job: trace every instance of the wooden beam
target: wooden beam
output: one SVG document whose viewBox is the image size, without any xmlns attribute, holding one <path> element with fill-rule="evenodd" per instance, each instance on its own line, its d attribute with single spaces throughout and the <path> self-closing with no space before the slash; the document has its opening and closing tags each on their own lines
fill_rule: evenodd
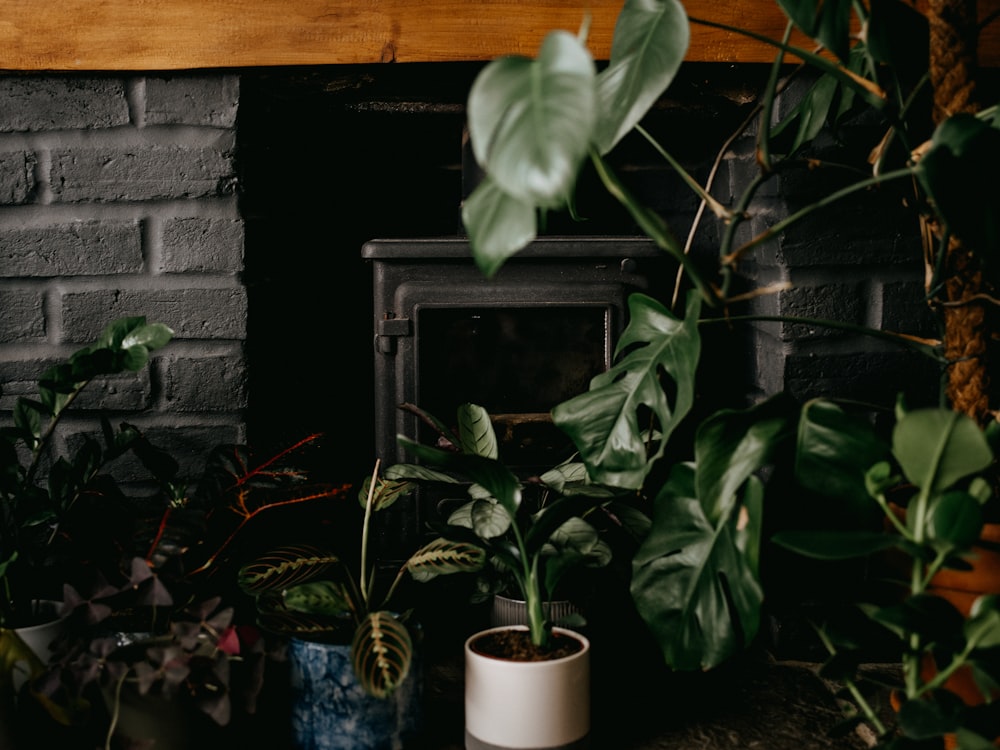
<svg viewBox="0 0 1000 750">
<path fill-rule="evenodd" d="M 556 27 L 577 32 L 588 9 L 592 17 L 588 45 L 597 59 L 607 59 L 614 23 L 623 0 L 320 0 L 14 0 L 5 0 L 0 18 L 0 69 L 15 71 L 47 71 L 164 70 L 400 62 L 483 61 L 508 53 L 534 56 L 545 33 Z M 688 15 L 747 29 L 774 38 L 780 38 L 786 21 L 775 0 L 684 0 Z M 767 45 L 737 34 L 694 25 L 688 61 L 735 62 L 770 62 L 774 52 Z M 1000 23 L 990 25 L 981 42 L 982 63 L 989 66 L 1000 65 Z M 1000 0 L 979 0 L 982 15 L 1000 7 Z"/>
</svg>

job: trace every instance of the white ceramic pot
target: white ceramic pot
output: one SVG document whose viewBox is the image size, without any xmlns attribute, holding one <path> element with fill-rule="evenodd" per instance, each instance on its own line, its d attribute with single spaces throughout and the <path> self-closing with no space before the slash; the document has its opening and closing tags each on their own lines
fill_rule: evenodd
<svg viewBox="0 0 1000 750">
<path fill-rule="evenodd" d="M 465 750 L 518 750 L 522 749 L 579 750 L 589 747 L 590 723 L 590 644 L 586 636 L 558 627 L 552 631 L 577 639 L 582 647 L 575 654 L 547 661 L 513 661 L 477 653 L 472 644 L 482 634 L 507 629 L 527 630 L 519 625 L 502 628 L 492 628 L 473 635 L 465 642 Z"/>
</svg>

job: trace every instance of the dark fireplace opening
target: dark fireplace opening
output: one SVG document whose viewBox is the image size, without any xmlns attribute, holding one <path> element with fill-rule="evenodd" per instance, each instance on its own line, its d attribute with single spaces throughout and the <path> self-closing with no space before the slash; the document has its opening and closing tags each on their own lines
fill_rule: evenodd
<svg viewBox="0 0 1000 750">
<path fill-rule="evenodd" d="M 261 452 L 283 446 L 313 432 L 324 433 L 324 447 L 306 468 L 323 480 L 358 483 L 371 472 L 375 459 L 393 460 L 395 425 L 388 426 L 376 392 L 386 379 L 376 368 L 374 318 L 376 271 L 362 252 L 367 243 L 418 240 L 462 242 L 461 205 L 475 178 L 464 135 L 464 103 L 481 63 L 425 63 L 242 70 L 237 142 L 241 210 L 245 223 L 245 280 L 249 302 L 247 353 L 249 372 L 248 439 Z M 620 287 L 592 301 L 543 299 L 536 287 L 516 311 L 490 304 L 423 302 L 414 320 L 420 327 L 470 337 L 466 349 L 427 342 L 412 382 L 420 384 L 421 406 L 447 417 L 457 394 L 502 414 L 537 415 L 584 385 L 595 370 L 609 365 L 611 333 L 626 322 Z M 654 132 L 686 132 L 685 151 L 676 155 L 696 176 L 706 174 L 717 155 L 715 149 L 745 116 L 767 68 L 707 64 L 689 66 L 645 123 Z M 697 210 L 697 201 L 642 139 L 621 143 L 612 156 L 615 168 L 671 223 L 677 236 L 684 237 Z M 542 238 L 633 238 L 641 234 L 627 212 L 604 193 L 591 169 L 581 173 L 576 220 L 560 212 L 545 217 Z M 539 360 L 527 367 L 514 365 L 518 347 L 504 337 L 517 328 L 538 340 L 535 353 L 551 349 L 556 367 Z M 524 445 L 539 445 L 538 429 L 558 438 L 544 421 L 520 418 Z M 468 282 L 436 281 L 438 288 L 453 294 L 483 280 L 470 265 Z M 518 276 L 513 263 L 509 285 L 524 296 L 531 273 Z M 515 378 L 483 370 L 494 365 L 514 369 Z M 502 394 L 488 387 L 491 379 L 515 388 Z M 659 280 L 669 288 L 673 272 Z"/>
</svg>

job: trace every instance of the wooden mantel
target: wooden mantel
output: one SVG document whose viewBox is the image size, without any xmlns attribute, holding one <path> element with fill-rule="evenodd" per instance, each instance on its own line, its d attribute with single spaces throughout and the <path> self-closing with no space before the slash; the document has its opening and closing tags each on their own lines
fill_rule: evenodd
<svg viewBox="0 0 1000 750">
<path fill-rule="evenodd" d="M 555 27 L 577 32 L 587 11 L 592 15 L 589 45 L 596 59 L 606 59 L 616 17 L 623 0 L 293 0 L 4 0 L 0 14 L 0 68 L 13 71 L 163 70 L 399 62 L 480 61 L 510 53 L 533 56 L 546 32 Z M 683 0 L 688 15 L 743 28 L 780 39 L 785 19 L 774 0 Z M 719 62 L 769 62 L 774 50 L 758 41 L 695 24 L 687 60 Z M 981 63 L 994 67 L 1000 64 L 1000 24 L 990 24 L 981 41 Z M 983 17 L 1000 7 L 1000 0 L 978 0 Z"/>
</svg>

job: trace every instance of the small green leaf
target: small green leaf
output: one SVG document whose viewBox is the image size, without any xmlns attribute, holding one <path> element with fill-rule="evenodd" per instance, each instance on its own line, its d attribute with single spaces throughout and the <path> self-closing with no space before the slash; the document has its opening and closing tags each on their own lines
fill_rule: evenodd
<svg viewBox="0 0 1000 750">
<path fill-rule="evenodd" d="M 897 423 L 892 438 L 893 452 L 908 479 L 920 488 L 927 490 L 931 495 L 940 494 L 961 479 L 985 470 L 992 463 L 993 455 L 983 433 L 974 420 L 960 413 L 947 409 L 926 408 L 907 412 Z"/>
<path fill-rule="evenodd" d="M 469 454 L 495 459 L 499 457 L 498 441 L 489 415 L 486 409 L 476 404 L 464 403 L 457 408 L 457 416 L 460 442 L 462 451 Z"/>
<path fill-rule="evenodd" d="M 946 493 L 937 499 L 931 506 L 927 522 L 927 532 L 932 541 L 947 544 L 956 549 L 967 549 L 979 538 L 983 524 L 983 515 L 980 503 L 967 493 L 959 491 Z"/>
<path fill-rule="evenodd" d="M 470 247 L 477 267 L 486 278 L 492 278 L 508 259 L 531 243 L 537 236 L 537 219 L 535 206 L 529 202 L 515 197 L 506 192 L 493 180 L 487 176 L 464 202 L 462 206 L 462 222 L 469 237 Z"/>
</svg>

